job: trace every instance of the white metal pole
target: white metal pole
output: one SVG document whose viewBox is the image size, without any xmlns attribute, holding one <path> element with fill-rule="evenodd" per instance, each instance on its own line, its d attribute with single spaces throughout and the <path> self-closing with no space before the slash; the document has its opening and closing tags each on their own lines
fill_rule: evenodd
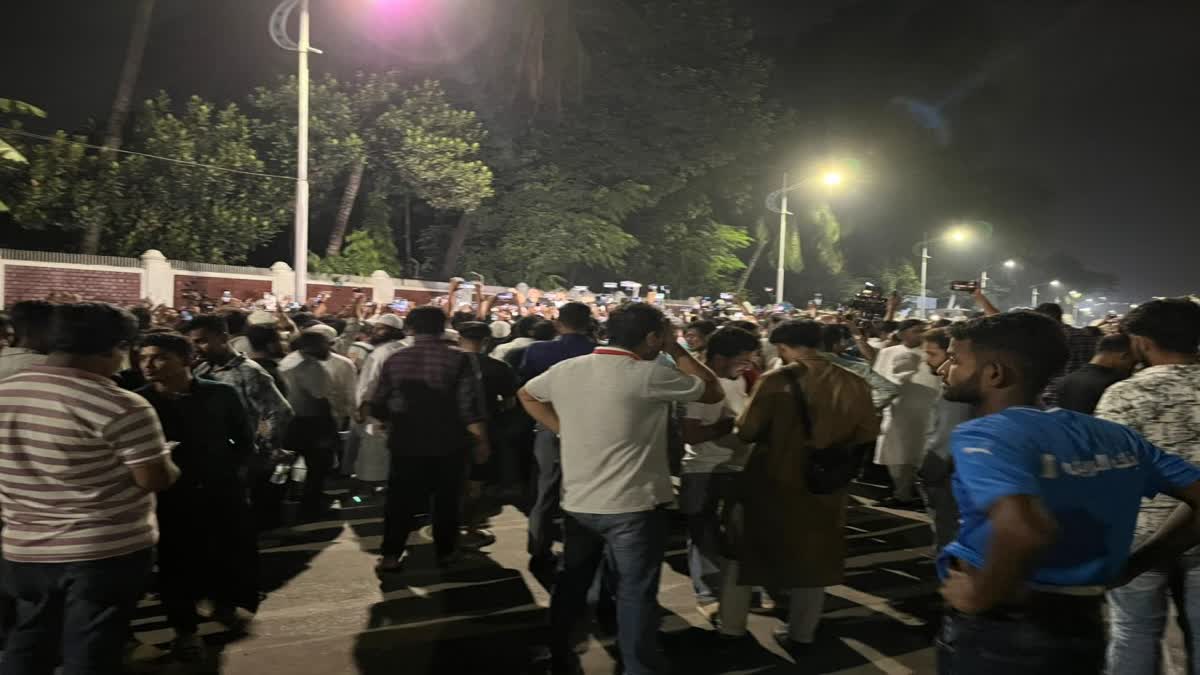
<svg viewBox="0 0 1200 675">
<path fill-rule="evenodd" d="M 302 305 L 306 303 L 309 209 L 308 152 L 309 100 L 309 78 L 308 55 L 310 48 L 310 27 L 309 0 L 300 0 L 298 55 L 298 109 L 297 132 L 297 176 L 294 233 L 294 250 L 295 294 L 294 301 Z"/>
<path fill-rule="evenodd" d="M 981 273 L 980 286 L 980 290 L 987 290 L 987 283 L 989 279 L 988 274 L 986 270 Z"/>
<path fill-rule="evenodd" d="M 784 287 L 785 261 L 787 246 L 786 235 L 788 204 L 788 176 L 785 172 L 783 179 L 781 202 L 779 241 L 779 250 L 777 270 L 776 293 L 776 304 L 782 304 L 784 300 Z"/>
<path fill-rule="evenodd" d="M 927 318 L 928 313 L 927 306 L 927 300 L 928 262 L 929 258 L 928 251 L 928 236 L 927 234 L 922 242 L 921 279 L 920 317 L 923 319 Z"/>
<path fill-rule="evenodd" d="M 1037 307 L 1038 303 L 1039 294 L 1037 286 L 1032 287 L 1031 307 Z"/>
</svg>

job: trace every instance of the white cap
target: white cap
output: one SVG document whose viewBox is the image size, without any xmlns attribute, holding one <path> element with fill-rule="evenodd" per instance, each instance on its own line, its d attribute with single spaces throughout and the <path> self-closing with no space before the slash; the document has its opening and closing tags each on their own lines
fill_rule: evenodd
<svg viewBox="0 0 1200 675">
<path fill-rule="evenodd" d="M 398 330 L 402 330 L 404 326 L 403 319 L 394 314 L 384 314 L 371 319 L 368 323 L 375 325 L 383 325 Z"/>
<path fill-rule="evenodd" d="M 273 325 L 276 323 L 276 316 L 270 312 L 263 310 L 256 310 L 251 313 L 247 319 L 248 325 L 260 326 Z"/>
<path fill-rule="evenodd" d="M 315 333 L 323 335 L 330 339 L 333 339 L 337 337 L 337 330 L 333 327 L 327 324 L 322 323 L 318 323 L 302 330 L 305 333 Z"/>
<path fill-rule="evenodd" d="M 490 324 L 490 328 L 492 337 L 499 340 L 504 339 L 510 336 L 512 332 L 512 327 L 508 322 L 502 321 L 495 321 Z"/>
</svg>

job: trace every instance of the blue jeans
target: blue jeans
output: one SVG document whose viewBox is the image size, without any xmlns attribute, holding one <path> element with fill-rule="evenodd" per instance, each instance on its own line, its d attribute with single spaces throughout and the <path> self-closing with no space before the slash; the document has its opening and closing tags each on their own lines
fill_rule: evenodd
<svg viewBox="0 0 1200 675">
<path fill-rule="evenodd" d="M 550 555 L 554 539 L 553 520 L 559 510 L 562 485 L 562 474 L 560 454 L 560 440 L 553 431 L 538 427 L 534 442 L 534 453 L 537 468 L 535 502 L 528 515 L 528 552 L 532 558 L 544 558 Z"/>
<path fill-rule="evenodd" d="M 121 672 L 122 655 L 134 609 L 143 591 L 152 561 L 152 548 L 131 554 L 107 559 L 72 563 L 28 563 L 6 562 L 7 584 L 17 603 L 17 625 L 9 637 L 0 670 L 0 675 L 51 675 L 61 658 L 63 675 L 110 675 Z"/>
<path fill-rule="evenodd" d="M 715 602 L 720 588 L 721 567 L 720 560 L 723 556 L 722 510 L 726 502 L 733 497 L 741 473 L 736 472 L 685 473 L 681 474 L 680 497 L 680 511 L 687 517 L 688 533 L 688 554 L 689 572 L 698 601 L 703 604 Z"/>
<path fill-rule="evenodd" d="M 663 661 L 657 649 L 658 610 L 657 595 L 668 530 L 668 516 L 664 509 L 621 514 L 591 514 L 567 512 L 565 517 L 563 566 L 554 586 L 550 611 L 552 653 L 556 668 L 565 666 L 572 660 L 571 637 L 575 624 L 586 612 L 588 591 L 595 578 L 598 567 L 607 554 L 616 596 L 619 646 L 625 673 L 629 675 L 649 675 L 663 672 Z"/>
<path fill-rule="evenodd" d="M 1196 632 L 1200 624 L 1200 568 L 1188 564 L 1190 560 L 1186 557 L 1168 568 L 1146 572 L 1124 586 L 1110 591 L 1108 595 L 1110 607 L 1110 642 L 1107 655 L 1108 672 L 1123 675 L 1155 675 L 1160 672 L 1161 646 L 1168 614 L 1168 596 L 1175 602 L 1185 639 L 1190 665 L 1188 672 L 1200 674 L 1200 655 L 1195 647 Z"/>
<path fill-rule="evenodd" d="M 947 610 L 937 642 L 939 675 L 1099 675 L 1103 672 L 1105 639 L 1100 597 L 1078 598 L 1067 596 L 1042 596 L 1033 606 L 972 616 Z"/>
</svg>

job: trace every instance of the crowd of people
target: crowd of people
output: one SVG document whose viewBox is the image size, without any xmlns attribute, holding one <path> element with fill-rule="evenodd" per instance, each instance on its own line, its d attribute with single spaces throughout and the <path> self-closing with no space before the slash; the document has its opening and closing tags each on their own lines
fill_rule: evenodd
<svg viewBox="0 0 1200 675">
<path fill-rule="evenodd" d="M 1191 646 L 1200 628 L 1200 607 L 1186 593 L 1200 578 L 1200 468 L 1200 305 L 1186 299 L 1156 300 L 1139 306 L 1106 332 L 1067 326 L 1057 304 L 1003 313 L 978 292 L 979 317 L 958 321 L 895 320 L 896 302 L 872 319 L 836 311 L 710 307 L 664 310 L 654 302 L 597 303 L 591 298 L 508 296 L 463 302 L 455 279 L 447 296 L 426 306 L 372 306 L 360 296 L 335 317 L 321 305 L 260 307 L 220 300 L 178 310 L 71 301 L 17 302 L 0 324 L 0 511 L 3 515 L 3 651 L 0 674 L 119 673 L 133 609 L 148 588 L 158 594 L 174 637 L 172 655 L 184 663 L 202 658 L 201 611 L 233 632 L 246 630 L 260 604 L 257 536 L 284 524 L 336 518 L 326 486 L 333 476 L 353 477 L 355 490 L 384 500 L 384 534 L 375 571 L 383 578 L 409 570 L 411 533 L 428 517 L 437 566 L 450 569 L 494 542 L 479 504 L 484 494 L 526 508 L 530 569 L 553 584 L 547 634 L 553 672 L 580 672 L 574 643 L 597 578 L 601 613 L 613 618 L 624 673 L 666 673 L 657 642 L 659 577 L 672 522 L 686 521 L 689 571 L 699 612 L 711 624 L 714 650 L 744 643 L 751 607 L 787 606 L 775 640 L 798 658 L 816 640 L 827 587 L 844 582 L 848 497 L 853 481 L 881 466 L 891 491 L 877 508 L 927 510 L 947 609 L 937 643 L 942 673 L 1157 673 L 1169 599 L 1178 605 Z"/>
</svg>

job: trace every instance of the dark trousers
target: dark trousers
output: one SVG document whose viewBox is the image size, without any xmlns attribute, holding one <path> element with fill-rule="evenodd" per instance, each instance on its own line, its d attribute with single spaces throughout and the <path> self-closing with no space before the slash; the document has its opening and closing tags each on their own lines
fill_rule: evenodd
<svg viewBox="0 0 1200 675">
<path fill-rule="evenodd" d="M 61 657 L 63 675 L 111 675 L 121 672 L 122 656 L 132 614 L 141 595 L 152 563 L 152 549 L 148 548 L 133 554 L 93 561 L 69 563 L 4 563 L 9 591 L 17 600 L 17 626 L 10 635 L 0 667 L 0 675 L 52 675 Z"/>
<path fill-rule="evenodd" d="M 1103 598 L 1099 596 L 1082 598 L 1049 594 L 1037 594 L 1029 606 L 1018 609 L 993 611 L 980 616 L 967 616 L 948 609 L 938 642 L 938 675 L 1099 675 L 1104 672 L 1106 634 L 1101 609 Z"/>
<path fill-rule="evenodd" d="M 207 596 L 219 610 L 241 607 L 256 612 L 258 603 L 258 551 L 245 504 L 241 501 L 237 485 L 224 490 L 176 487 L 161 494 L 157 510 L 160 530 L 158 549 L 159 589 L 168 622 L 178 635 L 194 634 L 198 626 L 196 603 Z"/>
<path fill-rule="evenodd" d="M 536 461 L 536 478 L 535 501 L 528 515 L 528 552 L 532 558 L 543 558 L 550 555 L 555 533 L 553 525 L 553 520 L 560 510 L 560 501 L 562 485 L 562 474 L 560 454 L 560 440 L 555 432 L 538 427 L 534 442 L 534 454 Z"/>
<path fill-rule="evenodd" d="M 596 579 L 597 571 L 603 560 L 610 566 L 609 578 L 615 592 L 619 647 L 625 673 L 629 675 L 645 675 L 662 672 L 663 664 L 657 648 L 658 610 L 657 596 L 668 531 L 668 515 L 662 508 L 650 511 L 619 514 L 591 514 L 566 512 L 564 524 L 564 563 L 553 590 L 550 611 L 552 656 L 558 669 L 567 666 L 572 656 L 570 641 L 575 624 L 585 614 L 588 591 Z"/>
<path fill-rule="evenodd" d="M 332 418 L 325 416 L 318 417 L 295 417 L 289 426 L 287 447 L 301 455 L 305 459 L 306 473 L 300 504 L 301 518 L 312 519 L 320 516 L 324 505 L 324 490 L 326 479 L 332 471 L 339 441 L 337 425 Z"/>
<path fill-rule="evenodd" d="M 463 493 L 466 461 L 462 453 L 454 452 L 447 456 L 427 457 L 415 457 L 392 454 L 385 515 L 385 530 L 381 551 L 384 556 L 399 557 L 404 553 L 409 536 L 415 527 L 417 514 L 431 513 L 433 535 L 436 553 L 440 558 L 455 552 L 458 537 L 460 497 Z"/>
</svg>

